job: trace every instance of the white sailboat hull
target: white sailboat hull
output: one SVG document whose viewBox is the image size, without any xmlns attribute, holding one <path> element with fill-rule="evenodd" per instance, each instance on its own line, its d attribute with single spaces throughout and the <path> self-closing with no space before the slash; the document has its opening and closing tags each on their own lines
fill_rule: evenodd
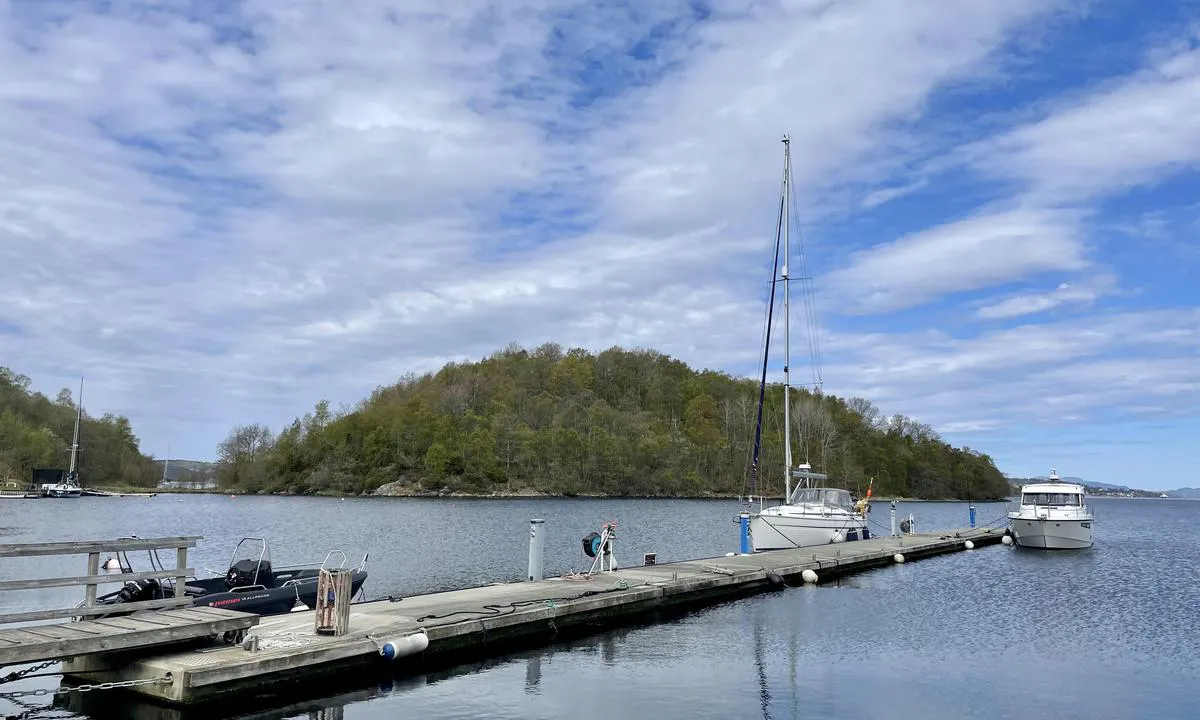
<svg viewBox="0 0 1200 720">
<path fill-rule="evenodd" d="M 1015 517 L 1010 520 L 1010 531 L 1016 545 L 1030 548 L 1049 549 L 1084 549 L 1092 546 L 1093 541 L 1092 519 L 1052 519 Z"/>
<path fill-rule="evenodd" d="M 82 494 L 82 487 L 65 484 L 48 484 L 42 486 L 41 490 L 44 497 L 51 498 L 79 498 Z"/>
<path fill-rule="evenodd" d="M 824 545 L 869 537 L 866 520 L 851 516 L 809 514 L 790 514 L 769 508 L 750 518 L 751 547 L 755 551 L 759 551 Z"/>
</svg>

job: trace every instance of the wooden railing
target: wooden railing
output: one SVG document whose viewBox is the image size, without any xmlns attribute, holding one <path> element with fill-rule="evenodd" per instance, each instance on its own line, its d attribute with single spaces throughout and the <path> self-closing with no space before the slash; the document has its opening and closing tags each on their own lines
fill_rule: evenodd
<svg viewBox="0 0 1200 720">
<path fill-rule="evenodd" d="M 196 546 L 199 536 L 184 536 L 163 538 L 127 538 L 112 540 L 21 544 L 0 544 L 0 558 L 7 558 L 87 554 L 87 574 L 79 576 L 0 581 L 0 592 L 84 585 L 86 595 L 82 606 L 35 611 L 0 614 L 0 623 L 22 622 L 63 618 L 96 616 L 119 612 L 176 607 L 190 604 L 192 599 L 185 597 L 186 579 L 196 571 L 187 567 L 187 550 Z M 174 578 L 174 597 L 153 600 L 121 603 L 116 605 L 97 604 L 97 587 L 103 584 L 122 584 L 133 580 Z M 131 551 L 155 551 L 164 549 L 176 550 L 176 568 L 140 572 L 122 572 L 102 573 L 100 567 L 101 553 L 119 553 Z"/>
</svg>

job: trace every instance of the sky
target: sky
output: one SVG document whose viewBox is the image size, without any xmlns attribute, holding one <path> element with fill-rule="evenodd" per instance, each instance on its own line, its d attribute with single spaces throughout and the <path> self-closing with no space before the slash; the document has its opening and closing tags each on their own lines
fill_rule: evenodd
<svg viewBox="0 0 1200 720">
<path fill-rule="evenodd" d="M 233 425 L 262 422 L 277 430 L 324 399 L 345 408 L 401 376 L 485 357 L 507 345 L 654 348 L 698 367 L 752 376 L 759 356 L 782 170 L 782 137 L 790 135 L 795 197 L 794 247 L 811 275 L 823 390 L 926 422 L 951 443 L 985 452 L 1013 477 L 1059 474 L 1152 489 L 1197 485 L 1190 443 L 1200 432 L 1200 1 L 1004 0 L 904 3 L 893 0 L 504 0 L 294 0 L 0 0 L 0 359 L 50 396 L 85 379 L 84 409 L 127 415 L 147 454 L 210 460 Z M 793 323 L 793 380 L 810 364 L 805 322 Z M 793 320 L 806 315 L 793 285 Z"/>
</svg>

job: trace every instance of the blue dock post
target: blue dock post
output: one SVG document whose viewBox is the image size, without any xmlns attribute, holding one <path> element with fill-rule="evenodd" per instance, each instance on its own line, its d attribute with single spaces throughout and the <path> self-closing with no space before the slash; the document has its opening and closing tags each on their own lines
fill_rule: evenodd
<svg viewBox="0 0 1200 720">
<path fill-rule="evenodd" d="M 976 524 L 976 509 L 974 505 L 969 505 L 969 516 L 970 528 L 975 528 Z"/>
<path fill-rule="evenodd" d="M 750 516 L 748 511 L 742 511 L 739 515 L 740 541 L 740 553 L 746 555 L 751 554 L 749 527 Z"/>
</svg>

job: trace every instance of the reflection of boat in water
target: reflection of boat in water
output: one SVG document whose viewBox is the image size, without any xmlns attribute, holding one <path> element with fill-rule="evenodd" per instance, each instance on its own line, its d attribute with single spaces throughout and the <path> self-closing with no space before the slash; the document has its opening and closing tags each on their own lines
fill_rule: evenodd
<svg viewBox="0 0 1200 720">
<path fill-rule="evenodd" d="M 264 538 L 246 537 L 241 540 L 234 549 L 228 569 L 223 575 L 210 570 L 216 577 L 200 579 L 192 578 L 185 583 L 184 596 L 192 599 L 191 605 L 218 607 L 262 615 L 285 614 L 302 605 L 308 609 L 315 609 L 318 578 L 322 570 L 346 569 L 346 555 L 339 550 L 329 551 L 323 563 L 272 567 L 269 544 Z M 96 599 L 97 603 L 111 605 L 169 598 L 175 595 L 175 580 L 138 579 L 128 581 L 121 589 Z M 352 592 L 357 595 L 367 577 L 365 566 L 368 555 L 364 555 L 360 565 L 352 570 Z M 134 573 L 126 553 L 121 552 L 118 562 L 123 573 Z M 149 551 L 151 567 L 156 570 L 166 570 L 155 551 Z M 127 614 L 115 609 L 112 616 Z"/>
</svg>

